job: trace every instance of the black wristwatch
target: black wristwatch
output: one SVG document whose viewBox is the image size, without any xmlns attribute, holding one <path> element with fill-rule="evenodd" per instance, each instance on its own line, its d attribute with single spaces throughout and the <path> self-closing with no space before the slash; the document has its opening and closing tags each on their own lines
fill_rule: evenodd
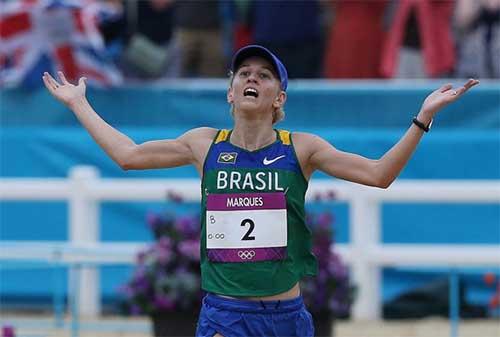
<svg viewBox="0 0 500 337">
<path fill-rule="evenodd" d="M 413 123 L 425 132 L 428 132 L 432 126 L 433 120 L 432 118 L 431 120 L 427 126 L 417 119 L 417 117 L 415 116 L 412 121 Z"/>
</svg>

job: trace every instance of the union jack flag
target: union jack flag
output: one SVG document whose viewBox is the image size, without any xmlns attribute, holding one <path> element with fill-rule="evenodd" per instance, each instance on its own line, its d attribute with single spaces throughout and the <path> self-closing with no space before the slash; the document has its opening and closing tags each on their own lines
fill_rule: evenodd
<svg viewBox="0 0 500 337">
<path fill-rule="evenodd" d="M 122 83 L 122 76 L 105 53 L 104 43 L 97 26 L 97 17 L 99 9 L 99 4 L 93 0 L 20 0 L 8 1 L 0 0 L 0 86 L 21 86 L 34 87 L 42 85 L 41 77 L 44 71 L 54 74 L 60 69 L 64 72 L 68 80 L 75 82 L 80 76 L 86 76 L 90 85 L 105 86 L 112 86 Z"/>
</svg>

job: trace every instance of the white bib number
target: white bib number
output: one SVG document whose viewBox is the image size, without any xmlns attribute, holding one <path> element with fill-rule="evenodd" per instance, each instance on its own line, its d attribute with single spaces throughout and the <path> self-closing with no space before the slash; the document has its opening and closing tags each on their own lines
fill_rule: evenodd
<svg viewBox="0 0 500 337">
<path fill-rule="evenodd" d="M 287 245 L 287 218 L 286 209 L 275 209 L 271 210 L 249 210 L 227 211 L 207 211 L 206 216 L 206 229 L 207 249 L 230 248 L 255 248 L 282 247 Z"/>
</svg>

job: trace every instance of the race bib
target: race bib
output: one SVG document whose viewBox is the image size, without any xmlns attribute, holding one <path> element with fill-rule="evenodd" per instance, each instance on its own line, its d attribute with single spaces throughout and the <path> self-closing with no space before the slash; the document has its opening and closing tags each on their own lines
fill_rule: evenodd
<svg viewBox="0 0 500 337">
<path fill-rule="evenodd" d="M 208 260 L 215 262 L 250 262 L 286 259 L 287 233 L 287 221 L 286 200 L 283 192 L 269 193 L 219 194 L 208 194 L 207 199 L 206 224 L 206 239 Z"/>
</svg>

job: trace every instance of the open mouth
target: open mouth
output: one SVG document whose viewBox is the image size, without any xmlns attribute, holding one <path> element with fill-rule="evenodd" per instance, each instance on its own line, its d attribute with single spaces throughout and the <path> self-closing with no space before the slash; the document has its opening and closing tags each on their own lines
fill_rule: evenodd
<svg viewBox="0 0 500 337">
<path fill-rule="evenodd" d="M 253 97 L 257 98 L 258 96 L 258 91 L 256 89 L 252 88 L 246 88 L 243 93 L 245 97 Z"/>
</svg>

